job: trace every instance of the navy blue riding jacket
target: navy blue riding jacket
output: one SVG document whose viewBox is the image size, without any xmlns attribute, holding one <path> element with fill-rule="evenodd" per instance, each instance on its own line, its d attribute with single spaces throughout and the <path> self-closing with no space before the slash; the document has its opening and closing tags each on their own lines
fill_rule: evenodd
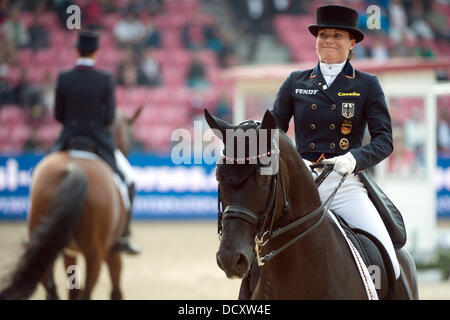
<svg viewBox="0 0 450 320">
<path fill-rule="evenodd" d="M 69 71 L 60 73 L 57 80 L 55 96 L 54 115 L 57 121 L 63 124 L 63 129 L 60 135 L 52 147 L 50 151 L 58 151 L 64 149 L 69 139 L 75 136 L 84 136 L 93 140 L 96 144 L 98 154 L 117 172 L 117 168 L 114 155 L 115 141 L 109 127 L 113 123 L 115 114 L 114 80 L 111 74 L 86 66 L 78 66 Z"/>
<path fill-rule="evenodd" d="M 294 125 L 297 150 L 303 158 L 313 162 L 317 161 L 323 157 L 328 158 L 351 152 L 357 163 L 354 173 L 375 165 L 390 155 L 393 150 L 391 121 L 384 94 L 376 76 L 359 71 L 354 69 L 348 60 L 343 69 L 328 88 L 321 72 L 319 63 L 314 69 L 292 72 L 279 89 L 272 111 L 277 120 L 277 125 L 286 132 L 289 126 L 290 119 L 294 116 Z M 372 142 L 362 147 L 362 141 L 367 124 Z"/>
</svg>

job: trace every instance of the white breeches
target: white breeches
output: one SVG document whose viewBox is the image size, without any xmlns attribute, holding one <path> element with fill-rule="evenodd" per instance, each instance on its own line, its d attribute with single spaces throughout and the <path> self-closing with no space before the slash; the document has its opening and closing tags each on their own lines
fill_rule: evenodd
<svg viewBox="0 0 450 320">
<path fill-rule="evenodd" d="M 383 222 L 378 212 L 372 203 L 368 196 L 367 191 L 360 179 L 357 175 L 349 174 L 341 186 L 331 204 L 329 208 L 349 223 L 375 236 L 385 247 L 390 257 L 394 270 L 396 279 L 400 276 L 400 268 L 391 239 Z M 321 200 L 325 201 L 334 190 L 342 177 L 333 170 L 318 188 Z"/>
<path fill-rule="evenodd" d="M 132 183 L 135 182 L 135 177 L 133 169 L 131 165 L 128 160 L 119 149 L 116 148 L 114 151 L 115 155 L 116 164 L 119 170 L 121 171 L 125 178 L 125 181 L 128 186 Z"/>
<path fill-rule="evenodd" d="M 127 211 L 130 209 L 131 205 L 129 197 L 128 188 L 135 180 L 133 169 L 131 165 L 127 159 L 117 147 L 114 151 L 115 155 L 115 159 L 117 167 L 120 170 L 124 177 L 125 181 L 122 181 L 117 174 L 114 175 L 114 179 L 119 188 L 124 204 L 125 210 Z"/>
</svg>

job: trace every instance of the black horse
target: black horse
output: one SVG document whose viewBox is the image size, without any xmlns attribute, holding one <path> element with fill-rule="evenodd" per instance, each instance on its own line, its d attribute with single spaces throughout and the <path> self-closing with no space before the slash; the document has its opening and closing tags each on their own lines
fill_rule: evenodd
<svg viewBox="0 0 450 320">
<path fill-rule="evenodd" d="M 217 263 L 229 278 L 244 278 L 238 298 L 267 299 L 369 299 L 368 295 L 350 250 L 344 237 L 325 210 L 320 198 L 315 181 L 288 136 L 281 132 L 277 135 L 276 123 L 273 115 L 267 110 L 261 123 L 250 121 L 234 126 L 211 115 L 205 109 L 205 117 L 209 125 L 223 141 L 226 147 L 217 167 L 216 174 L 219 185 L 219 212 L 221 212 L 220 203 L 224 209 L 219 219 L 220 245 L 217 255 Z M 267 137 L 267 144 L 264 151 L 258 148 L 256 156 L 245 152 L 244 159 L 237 159 L 234 155 L 237 149 L 230 150 L 226 143 L 227 131 L 234 131 L 238 129 L 246 132 L 250 129 L 259 132 L 263 129 L 275 133 L 261 137 L 258 133 L 258 147 L 264 144 L 260 142 Z M 396 252 L 407 283 L 412 292 L 412 298 L 418 298 L 415 264 L 406 249 L 401 249 Z M 271 157 L 272 174 L 261 174 L 262 170 L 268 167 L 267 157 Z M 404 292 L 399 289 L 390 297 L 397 299 L 407 298 Z M 274 166 L 273 161 L 279 162 Z"/>
</svg>

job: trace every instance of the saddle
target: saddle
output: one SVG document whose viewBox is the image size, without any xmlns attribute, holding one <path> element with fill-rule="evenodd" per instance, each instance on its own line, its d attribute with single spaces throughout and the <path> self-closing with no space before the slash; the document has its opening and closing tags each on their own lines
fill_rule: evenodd
<svg viewBox="0 0 450 320">
<path fill-rule="evenodd" d="M 407 235 L 405 226 L 402 215 L 393 203 L 381 189 L 367 171 L 363 169 L 358 175 L 363 183 L 368 193 L 369 198 L 379 213 L 385 225 L 393 243 L 395 249 L 399 249 L 403 247 L 407 240 Z"/>
<path fill-rule="evenodd" d="M 396 280 L 395 275 L 389 255 L 381 242 L 375 237 L 361 229 L 357 228 L 346 222 L 343 218 L 336 214 L 334 214 L 341 226 L 344 230 L 363 260 L 368 269 L 376 288 L 379 299 L 388 299 L 395 292 Z"/>
<path fill-rule="evenodd" d="M 66 150 L 78 150 L 90 152 L 96 154 L 100 156 L 99 151 L 94 140 L 90 138 L 83 136 L 74 136 L 69 138 L 63 149 Z"/>
<path fill-rule="evenodd" d="M 94 154 L 98 156 L 107 162 L 100 150 L 97 146 L 96 142 L 92 139 L 88 137 L 84 136 L 74 136 L 69 138 L 66 144 L 64 145 L 63 150 L 77 150 L 89 152 Z M 112 167 L 112 168 L 115 173 L 117 173 L 123 183 L 126 185 L 126 180 L 124 175 L 116 166 Z"/>
</svg>

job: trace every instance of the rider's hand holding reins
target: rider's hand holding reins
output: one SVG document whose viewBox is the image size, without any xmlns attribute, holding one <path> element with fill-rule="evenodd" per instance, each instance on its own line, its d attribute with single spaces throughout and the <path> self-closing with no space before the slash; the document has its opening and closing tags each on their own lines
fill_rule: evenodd
<svg viewBox="0 0 450 320">
<path fill-rule="evenodd" d="M 356 166 L 356 161 L 353 155 L 349 152 L 347 152 L 347 153 L 341 156 L 334 157 L 329 159 L 325 159 L 320 162 L 323 164 L 334 164 L 334 171 L 343 176 L 345 173 L 349 174 L 353 172 Z"/>
</svg>

